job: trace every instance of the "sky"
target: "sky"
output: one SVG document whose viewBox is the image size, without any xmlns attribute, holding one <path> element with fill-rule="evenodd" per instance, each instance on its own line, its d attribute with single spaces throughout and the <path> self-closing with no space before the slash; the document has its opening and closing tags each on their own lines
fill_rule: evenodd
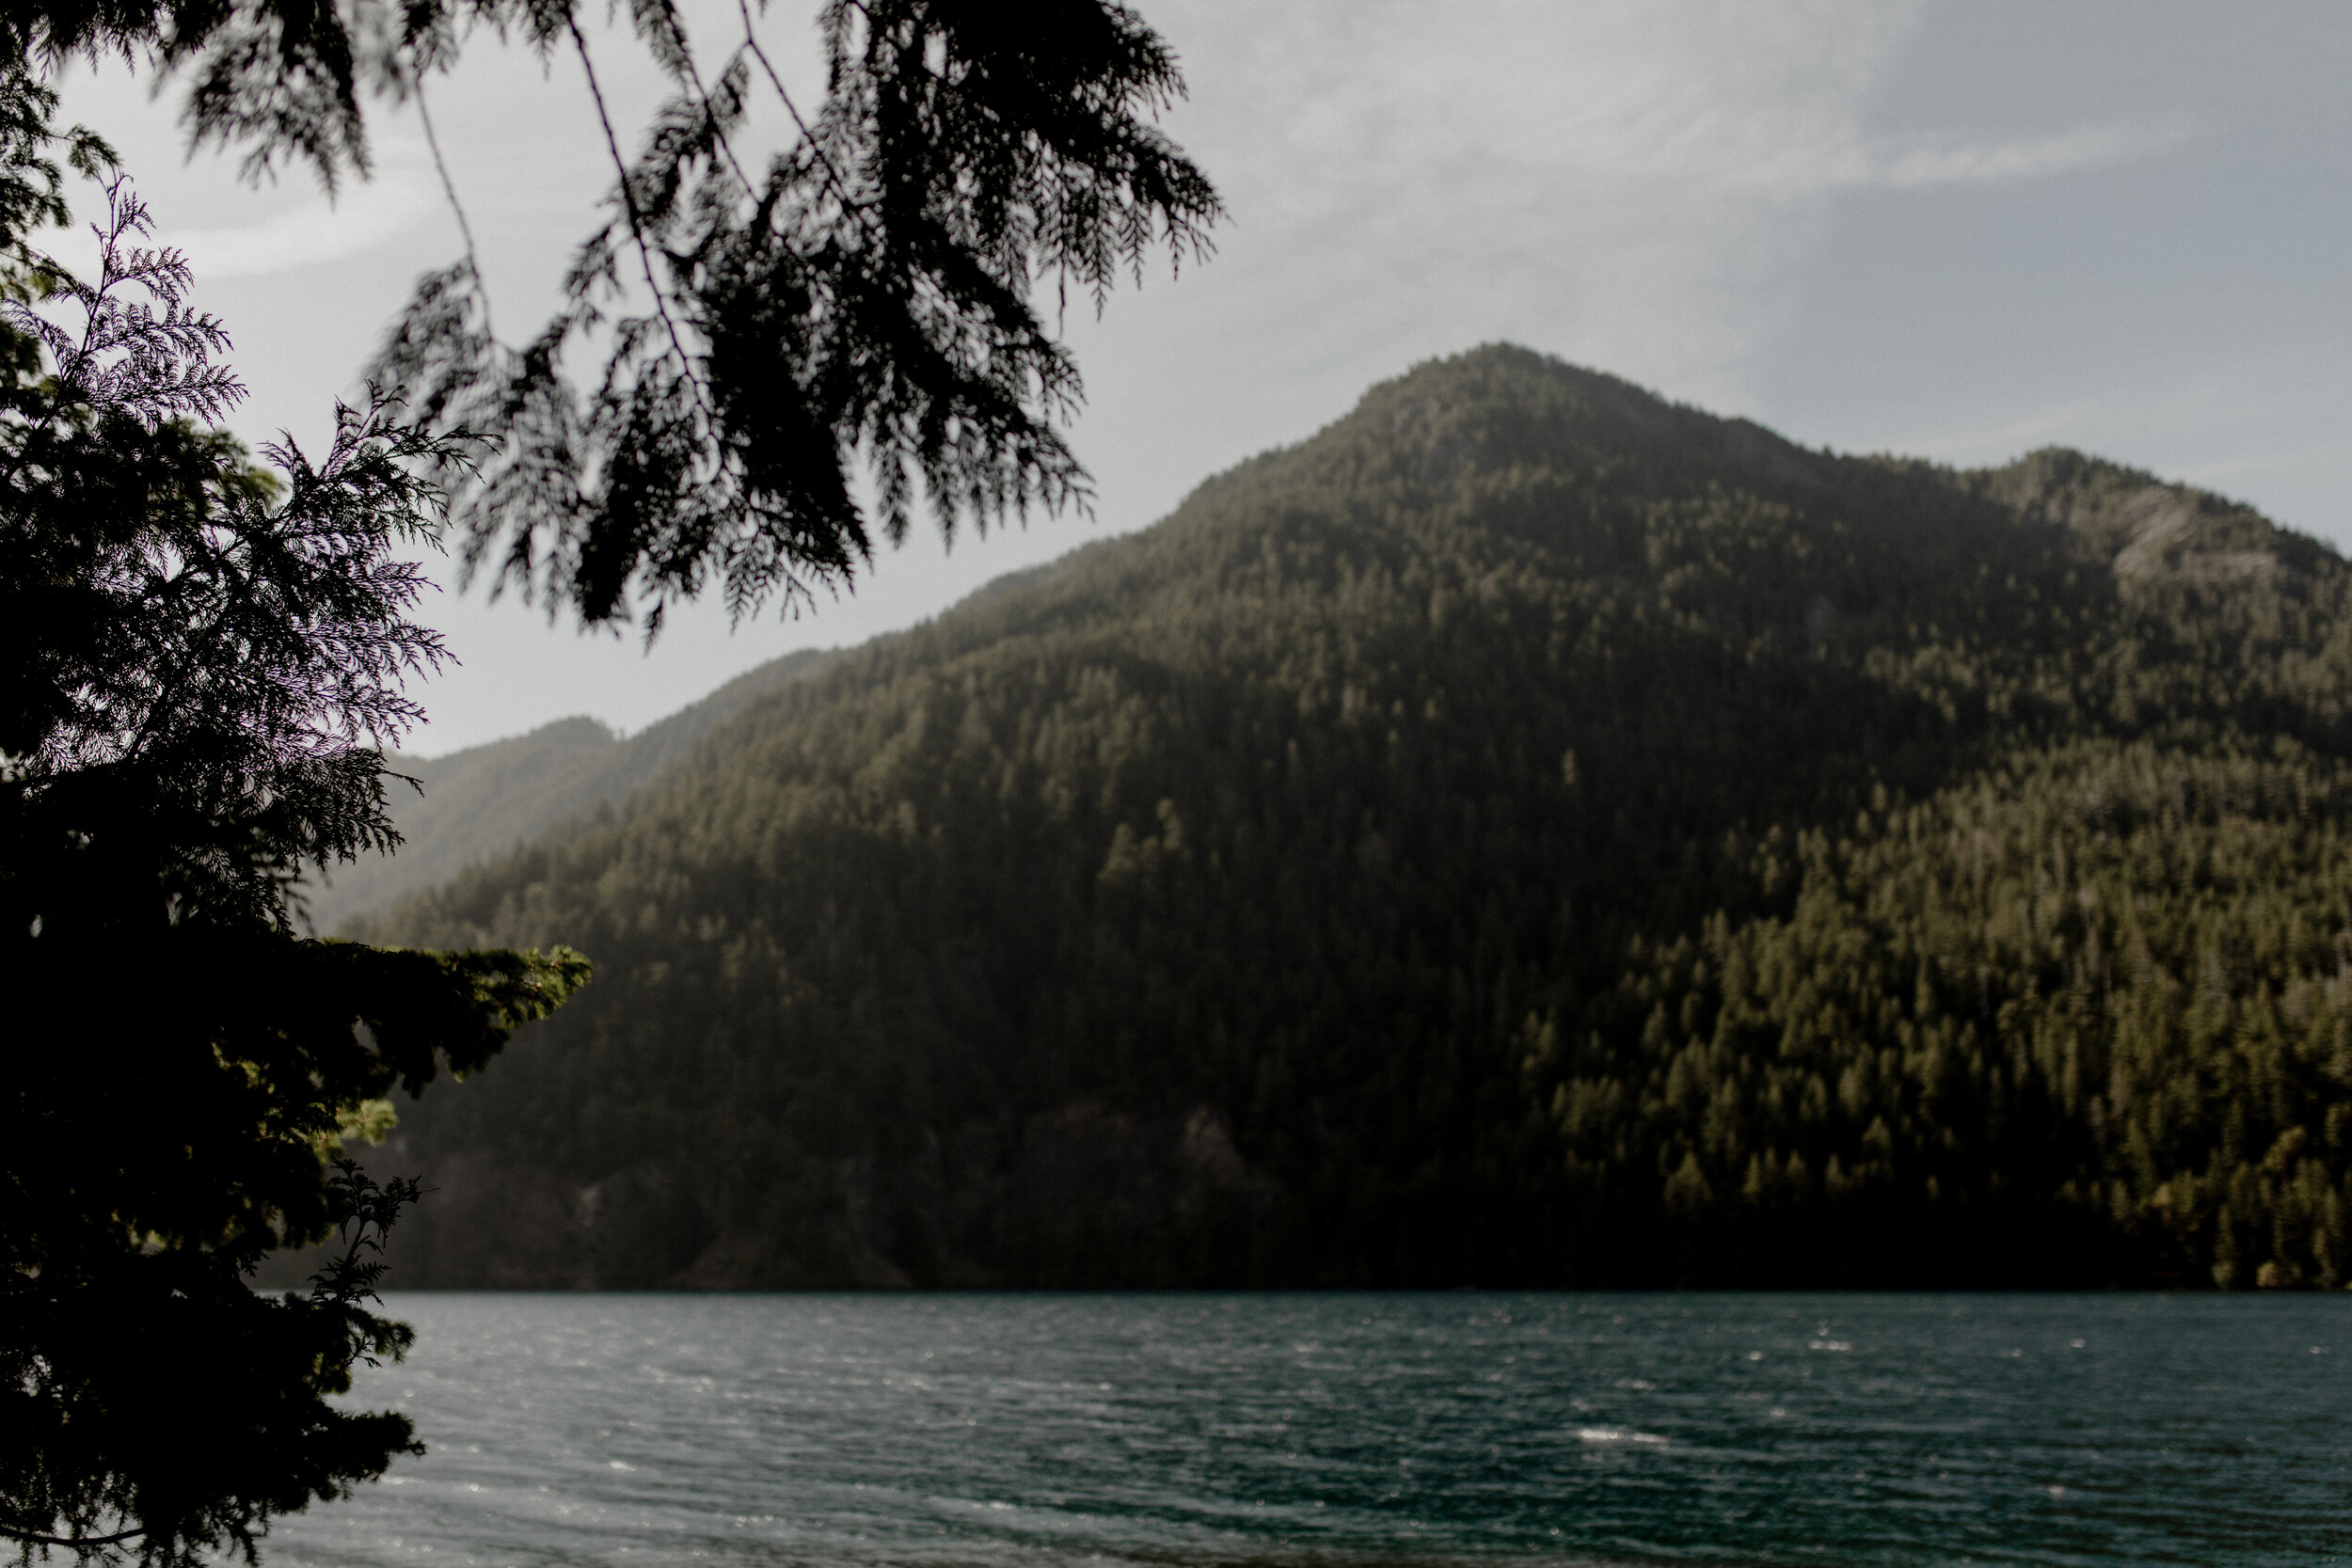
<svg viewBox="0 0 2352 1568">
<path fill-rule="evenodd" d="M 992 578 L 1165 516 L 1198 482 L 1257 451 L 1300 440 L 1417 362 L 1501 339 L 1622 375 L 1677 401 L 1756 420 L 1807 446 L 1993 465 L 2046 444 L 2071 445 L 2249 501 L 2284 525 L 2352 546 L 2352 8 L 2336 0 L 2225 7 L 2162 0 L 1140 0 L 1183 61 L 1191 94 L 1164 123 L 1217 182 L 1232 212 L 1214 260 L 1171 280 L 1164 268 L 1066 324 L 1089 392 L 1071 437 L 1096 482 L 1095 511 L 947 541 L 926 531 L 882 556 L 851 595 L 735 627 L 716 603 L 676 614 L 660 641 L 581 632 L 512 598 L 494 603 L 437 557 L 422 618 L 443 630 L 459 663 L 418 689 L 430 719 L 404 749 L 438 755 L 583 712 L 630 733 L 783 652 L 851 643 L 930 617 Z M 283 430 L 313 449 L 418 273 L 455 258 L 459 237 L 412 109 L 377 106 L 374 177 L 329 201 L 301 171 L 252 187 L 218 154 L 182 155 L 178 85 L 77 68 L 66 81 L 67 112 L 108 135 L 198 277 L 197 303 L 227 321 L 251 396 L 231 422 L 257 443 Z M 545 317 L 571 246 L 589 230 L 612 168 L 576 60 L 544 61 L 484 36 L 429 101 L 510 341 Z M 621 126 L 640 124 L 660 84 L 623 34 L 605 34 L 594 56 Z M 814 5 L 773 0 L 762 34 L 799 87 L 815 96 Z M 730 4 L 700 12 L 710 55 L 726 48 Z"/>
</svg>

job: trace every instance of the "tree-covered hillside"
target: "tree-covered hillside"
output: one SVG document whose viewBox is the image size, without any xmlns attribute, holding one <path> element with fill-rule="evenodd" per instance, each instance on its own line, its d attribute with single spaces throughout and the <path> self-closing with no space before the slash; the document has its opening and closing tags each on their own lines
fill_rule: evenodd
<svg viewBox="0 0 2352 1568">
<path fill-rule="evenodd" d="M 606 822 L 579 824 L 405 905 L 369 934 L 423 945 L 572 943 L 597 959 L 597 985 L 474 1083 L 410 1114 L 389 1159 L 439 1189 L 395 1256 L 406 1284 L 1397 1284 L 2344 1282 L 2352 1068 L 2352 885 L 2338 826 L 2352 797 L 2352 629 L 2344 561 L 2237 505 L 2062 451 L 1985 473 L 1814 452 L 1523 351 L 1494 347 L 1414 370 L 1318 436 L 1208 482 L 1169 519 L 753 703 Z"/>
<path fill-rule="evenodd" d="M 822 670 L 835 656 L 834 650 L 805 650 L 780 657 L 734 678 L 700 701 L 624 740 L 593 718 L 564 719 L 520 736 L 431 759 L 393 753 L 389 759 L 388 814 L 403 841 L 395 852 L 336 867 L 325 882 L 306 890 L 306 913 L 318 930 L 331 932 L 350 919 L 376 912 L 408 894 L 432 888 L 574 817 L 615 805 L 689 752 L 703 736 L 758 695 Z"/>
</svg>

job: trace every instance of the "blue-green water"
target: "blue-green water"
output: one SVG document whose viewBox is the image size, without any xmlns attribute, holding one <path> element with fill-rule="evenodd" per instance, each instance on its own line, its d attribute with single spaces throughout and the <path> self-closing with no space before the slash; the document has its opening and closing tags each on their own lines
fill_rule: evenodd
<svg viewBox="0 0 2352 1568">
<path fill-rule="evenodd" d="M 266 1555 L 273 1564 L 790 1563 L 795 1564 L 1520 1563 L 2311 1565 L 2352 1558 L 2352 1299 L 2113 1296 L 1447 1295 L 1280 1295 L 398 1296 L 391 1306 L 419 1329 L 412 1358 L 364 1379 L 361 1398 L 407 1410 L 432 1449 L 355 1500 L 280 1523 Z"/>
</svg>

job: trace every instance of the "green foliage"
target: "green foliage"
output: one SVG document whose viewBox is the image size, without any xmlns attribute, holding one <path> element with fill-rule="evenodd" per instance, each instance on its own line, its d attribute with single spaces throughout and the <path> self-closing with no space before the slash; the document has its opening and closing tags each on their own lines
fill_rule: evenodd
<svg viewBox="0 0 2352 1568">
<path fill-rule="evenodd" d="M 331 933 L 354 914 L 380 911 L 403 895 L 444 883 L 467 868 L 502 854 L 577 816 L 610 810 L 693 749 L 703 736 L 751 700 L 781 685 L 813 676 L 835 657 L 830 650 L 803 650 L 769 662 L 730 681 L 705 699 L 624 740 L 585 717 L 560 721 L 527 735 L 430 759 L 401 755 L 388 756 L 388 817 L 402 840 L 396 851 L 334 866 L 329 881 L 305 890 L 308 913 L 319 931 Z"/>
<path fill-rule="evenodd" d="M 402 1085 L 415 1092 L 438 1072 L 480 1068 L 518 1024 L 545 1016 L 586 977 L 576 955 L 387 952 L 199 921 L 142 922 L 105 935 L 50 926 L 29 938 L 12 916 L 4 964 L 24 990 L 84 999 L 85 1019 L 18 1055 L 0 1103 L 7 1218 L 0 1232 L 0 1528 L 25 1544 L 96 1542 L 127 1531 L 142 1562 L 195 1562 L 224 1544 L 248 1548 L 271 1514 L 343 1494 L 413 1445 L 406 1418 L 335 1408 L 356 1354 L 398 1352 L 406 1330 L 371 1316 L 350 1292 L 274 1298 L 253 1292 L 245 1278 L 271 1248 L 311 1242 L 354 1212 L 322 1164 L 355 1110 Z"/>
<path fill-rule="evenodd" d="M 2352 862 L 2339 829 L 2352 801 L 2352 770 L 2281 740 L 2254 755 L 2099 739 L 2023 754 L 1920 803 L 1862 812 L 1850 829 L 1779 835 L 1754 853 L 1757 875 L 1793 889 L 1769 911 L 1634 949 L 1619 982 L 1577 1019 L 1556 1010 L 1530 1022 L 1529 1074 L 1554 1084 L 1551 1105 L 1588 1202 L 1635 1212 L 1655 1205 L 1691 1223 L 1693 1275 L 1787 1281 L 1990 1272 L 2062 1281 L 2104 1275 L 2193 1283 L 2342 1286 L 2352 1274 L 2344 1225 L 2347 1120 L 2352 1118 Z M 2081 1252 L 2051 1256 L 2029 1243 L 2071 1232 Z"/>
<path fill-rule="evenodd" d="M 20 1007 L 0 1094 L 0 1532 L 24 1562 L 54 1553 L 183 1566 L 252 1545 L 273 1514 L 342 1493 L 414 1446 L 405 1418 L 338 1408 L 355 1360 L 400 1351 L 407 1331 L 367 1311 L 373 1276 L 355 1256 L 306 1296 L 259 1296 L 246 1277 L 272 1248 L 318 1241 L 340 1221 L 379 1238 L 393 1211 L 371 1181 L 325 1164 L 345 1136 L 382 1127 L 389 1090 L 481 1068 L 520 1024 L 544 1017 L 587 977 L 576 954 L 398 952 L 302 940 L 294 928 L 305 871 L 389 844 L 377 749 L 415 716 L 399 681 L 439 658 L 438 638 L 404 619 L 419 580 L 390 551 L 434 526 L 440 499 L 416 470 L 444 455 L 443 443 L 400 425 L 386 405 L 344 411 L 322 461 L 284 446 L 265 471 L 225 434 L 205 428 L 242 390 L 212 356 L 226 341 L 217 324 L 185 307 L 186 269 L 176 252 L 145 248 L 146 213 L 117 180 L 96 282 L 81 281 L 24 245 L 29 225 L 48 215 L 44 157 L 54 100 L 37 83 L 0 71 L 0 125 L 32 128 L 3 149 L 23 179 L 0 181 L 0 255 L 27 259 L 0 272 L 0 641 L 11 677 L 0 692 L 0 980 Z"/>
<path fill-rule="evenodd" d="M 2067 452 L 1979 473 L 1812 452 L 1517 350 L 1489 349 L 1414 371 L 1317 437 L 1205 483 L 1176 515 L 755 704 L 607 824 L 583 824 L 465 876 L 373 927 L 418 944 L 578 940 L 601 955 L 600 988 L 481 1084 L 410 1118 L 395 1146 L 445 1193 L 401 1243 L 405 1266 L 441 1283 L 1397 1284 L 2339 1282 L 2351 1089 L 2333 990 L 2351 911 L 2336 831 L 2352 754 L 2352 575 L 2332 552 L 2227 502 Z"/>
<path fill-rule="evenodd" d="M 564 278 L 560 310 L 519 346 L 499 341 L 474 256 L 422 278 L 377 365 L 427 426 L 477 438 L 465 463 L 440 472 L 469 539 L 466 559 L 596 622 L 625 620 L 642 599 L 650 634 L 669 603 L 720 586 L 737 615 L 849 584 L 879 533 L 896 543 L 926 505 L 945 529 L 1086 500 L 1089 482 L 1058 429 L 1083 400 L 1078 366 L 1033 296 L 1040 282 L 1101 305 L 1120 277 L 1202 257 L 1222 204 L 1205 177 L 1153 123 L 1184 91 L 1174 55 L 1131 8 L 1101 0 L 1046 0 L 1017 11 L 974 0 L 825 0 L 816 10 L 828 71 L 821 102 L 797 104 L 764 51 L 752 6 L 707 72 L 675 0 L 640 0 L 625 8 L 630 29 L 671 87 L 630 156 L 610 120 L 577 4 L 538 0 L 40 0 L 0 19 L 0 64 L 111 54 L 191 75 L 186 115 L 195 142 L 247 147 L 249 174 L 304 160 L 328 182 L 367 166 L 362 88 L 416 101 L 483 31 L 576 60 L 590 85 L 615 182 Z M 755 110 L 794 130 L 784 150 L 758 161 Z M 586 395 L 565 377 L 564 355 L 586 350 L 604 360 Z M 871 484 L 873 523 L 857 497 L 860 471 Z"/>
</svg>

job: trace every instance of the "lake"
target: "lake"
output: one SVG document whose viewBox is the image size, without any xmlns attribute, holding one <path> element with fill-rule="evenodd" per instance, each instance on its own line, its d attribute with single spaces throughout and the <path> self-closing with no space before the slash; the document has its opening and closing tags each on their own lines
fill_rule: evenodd
<svg viewBox="0 0 2352 1568">
<path fill-rule="evenodd" d="M 277 1565 L 778 1564 L 2280 1564 L 2352 1562 L 2352 1298 L 2129 1295 L 1451 1294 L 396 1295 L 389 1307 L 419 1330 L 410 1360 L 362 1375 L 360 1402 L 406 1411 L 432 1449 L 350 1501 L 280 1522 L 264 1553 Z"/>
</svg>

